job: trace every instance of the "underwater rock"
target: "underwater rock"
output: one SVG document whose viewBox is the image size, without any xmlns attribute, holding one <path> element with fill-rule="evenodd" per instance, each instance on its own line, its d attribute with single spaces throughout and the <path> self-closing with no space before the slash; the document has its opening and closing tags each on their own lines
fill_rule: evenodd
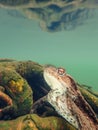
<svg viewBox="0 0 98 130">
<path fill-rule="evenodd" d="M 22 78 L 16 71 L 11 69 L 12 68 L 4 68 L 0 66 L 0 119 L 4 118 L 5 119 L 13 118 L 19 116 L 19 115 L 23 115 L 29 113 L 33 104 L 32 88 L 31 90 L 31 88 L 25 79 Z"/>
<path fill-rule="evenodd" d="M 16 129 L 21 130 L 66 130 L 64 129 L 69 130 L 77 130 L 62 119 L 57 117 L 50 116 L 52 117 L 47 117 L 43 118 L 38 116 L 34 114 L 30 115 L 30 114 L 27 115 L 23 116 L 16 118 L 18 119 L 7 121 L 0 121 L 0 130 L 18 130 Z"/>
<path fill-rule="evenodd" d="M 33 104 L 33 100 L 37 100 L 37 98 L 41 97 L 43 95 L 40 95 L 45 93 L 43 92 L 41 93 L 34 99 L 33 96 L 33 90 L 37 89 L 38 88 L 32 89 L 30 85 L 33 83 L 29 84 L 29 80 L 36 82 L 38 76 L 39 77 L 40 77 L 40 73 L 38 72 L 42 71 L 42 67 L 39 65 L 33 62 L 27 61 L 29 62 L 19 62 L 12 60 L 13 61 L 6 59 L 8 60 L 4 59 L 3 61 L 3 58 L 0 62 L 0 118 L 2 119 L 6 119 L 15 118 L 15 117 L 29 113 L 31 109 Z M 41 81 L 39 81 L 35 87 L 39 87 L 38 86 L 40 87 L 39 90 L 41 89 L 40 84 L 41 86 Z M 27 76 L 27 80 L 25 79 Z M 30 79 L 31 78 L 33 79 Z M 39 91 L 38 92 L 39 94 Z"/>
<path fill-rule="evenodd" d="M 92 18 L 92 17 L 96 16 L 96 9 L 94 8 L 98 8 L 98 2 L 95 0 L 94 1 L 90 0 L 54 0 L 19 0 L 15 1 L 9 0 L 1 0 L 0 3 L 0 7 L 4 8 L 13 9 L 15 10 L 11 10 L 11 11 L 18 10 L 20 11 L 28 17 L 26 18 L 33 19 L 37 19 L 39 22 L 41 28 L 45 31 L 53 32 L 65 30 L 72 30 L 76 28 L 78 26 L 85 24 L 85 22 L 88 18 Z"/>
<path fill-rule="evenodd" d="M 90 87 L 89 89 L 89 86 L 84 85 L 86 86 L 78 84 L 77 85 L 82 94 L 86 100 L 90 105 L 93 109 L 96 114 L 98 115 L 98 94 L 94 92 Z"/>
</svg>

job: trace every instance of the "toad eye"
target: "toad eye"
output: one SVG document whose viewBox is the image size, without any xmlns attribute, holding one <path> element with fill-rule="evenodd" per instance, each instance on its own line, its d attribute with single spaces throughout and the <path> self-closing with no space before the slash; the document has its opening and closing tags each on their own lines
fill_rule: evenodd
<svg viewBox="0 0 98 130">
<path fill-rule="evenodd" d="M 58 68 L 57 71 L 57 73 L 61 76 L 65 75 L 65 69 L 63 68 Z"/>
</svg>

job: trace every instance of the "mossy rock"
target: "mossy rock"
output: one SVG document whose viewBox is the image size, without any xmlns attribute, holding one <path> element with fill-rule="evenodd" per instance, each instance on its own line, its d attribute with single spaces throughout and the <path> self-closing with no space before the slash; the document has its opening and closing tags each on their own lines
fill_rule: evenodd
<svg viewBox="0 0 98 130">
<path fill-rule="evenodd" d="M 2 59 L 0 63 L 0 96 L 1 94 L 0 99 L 1 99 L 0 104 L 0 108 L 2 112 L 0 114 L 2 120 L 2 116 L 4 116 L 4 118 L 12 118 L 29 113 L 32 107 L 33 103 L 33 92 L 32 88 L 28 82 L 25 78 L 28 77 L 28 81 L 32 74 L 32 81 L 34 81 L 35 76 L 40 74 L 38 73 L 41 72 L 40 65 L 38 67 L 38 64 L 31 62 L 20 62 Z"/>
<path fill-rule="evenodd" d="M 30 114 L 20 117 L 17 118 L 17 119 L 9 121 L 1 121 L 0 124 L 0 130 L 76 130 L 75 128 L 70 125 L 62 119 L 57 117 L 51 116 L 52 117 L 47 117 L 43 118 L 38 116 L 34 114 L 30 115 Z"/>
</svg>

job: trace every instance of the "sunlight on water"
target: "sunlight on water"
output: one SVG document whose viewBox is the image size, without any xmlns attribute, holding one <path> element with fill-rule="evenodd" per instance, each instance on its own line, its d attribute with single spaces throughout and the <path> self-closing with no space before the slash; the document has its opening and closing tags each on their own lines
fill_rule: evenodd
<svg viewBox="0 0 98 130">
<path fill-rule="evenodd" d="M 35 20 L 31 20 L 29 19 L 24 15 L 22 13 L 10 10 L 2 9 L 1 7 L 0 12 L 0 57 L 3 58 L 11 58 L 19 60 L 32 60 L 41 64 L 52 64 L 65 67 L 68 73 L 72 75 L 77 82 L 91 86 L 93 86 L 94 89 L 98 90 L 98 62 L 97 58 L 98 54 L 98 15 L 96 10 L 96 17 L 94 16 L 83 22 L 84 24 L 81 23 L 81 25 L 76 27 L 69 30 L 64 30 L 64 29 L 60 31 L 50 32 L 46 31 L 45 29 L 43 30 L 39 24 L 39 21 Z M 49 25 L 50 27 L 50 22 Z"/>
</svg>

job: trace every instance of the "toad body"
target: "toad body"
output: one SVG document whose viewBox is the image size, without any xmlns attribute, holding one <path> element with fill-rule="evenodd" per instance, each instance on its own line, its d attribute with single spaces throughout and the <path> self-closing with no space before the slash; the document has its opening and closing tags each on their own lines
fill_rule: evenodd
<svg viewBox="0 0 98 130">
<path fill-rule="evenodd" d="M 53 106 L 56 112 L 63 118 L 76 128 L 76 129 L 81 130 L 98 130 L 98 121 L 95 114 L 90 106 L 83 97 L 79 90 L 78 89 L 76 84 L 72 77 L 70 75 L 66 74 L 65 70 L 62 68 L 57 68 L 53 66 L 46 66 L 44 70 L 44 78 L 47 83 L 51 89 L 47 95 L 47 99 L 49 103 Z"/>
</svg>

